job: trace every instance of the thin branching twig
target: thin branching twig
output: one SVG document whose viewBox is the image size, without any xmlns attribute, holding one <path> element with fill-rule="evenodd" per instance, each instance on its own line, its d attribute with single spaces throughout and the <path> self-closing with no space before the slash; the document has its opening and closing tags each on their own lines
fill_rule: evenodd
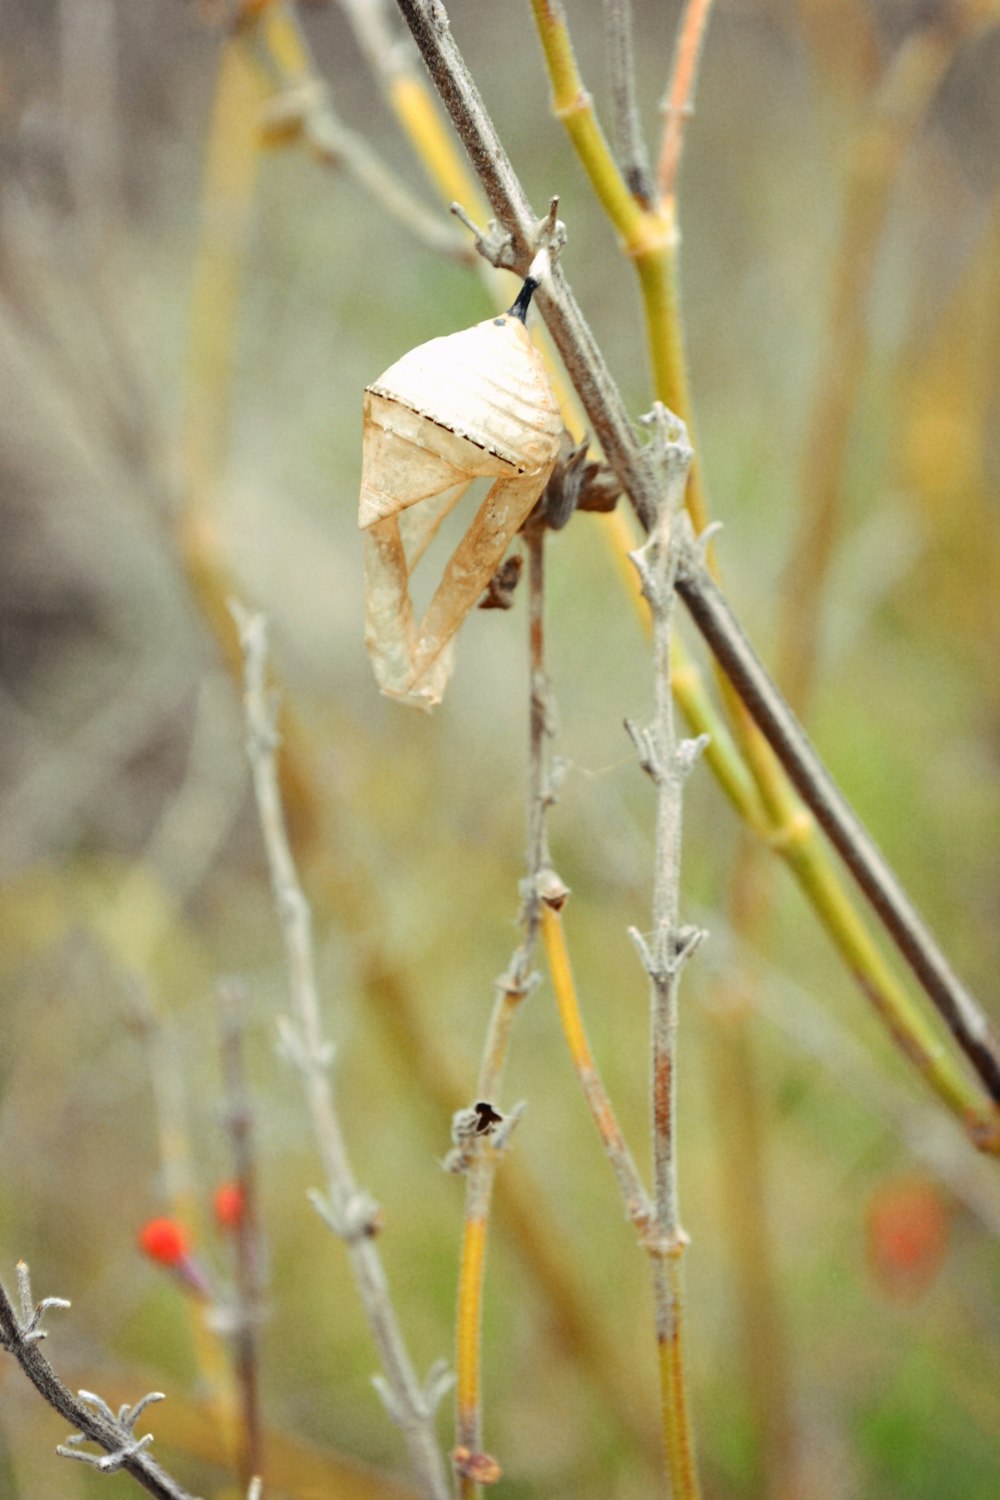
<svg viewBox="0 0 1000 1500">
<path fill-rule="evenodd" d="M 670 80 L 661 107 L 664 123 L 657 169 L 657 188 L 663 198 L 667 201 L 676 195 L 686 125 L 693 114 L 693 102 L 700 59 L 713 0 L 689 0 L 678 26 Z"/>
<path fill-rule="evenodd" d="M 143 1046 L 150 1087 L 152 1116 L 156 1131 L 163 1196 L 170 1215 L 188 1227 L 198 1226 L 202 1213 L 190 1137 L 184 1075 L 178 1032 L 164 1017 L 149 985 L 137 975 L 131 976 L 129 1022 Z M 231 1371 L 216 1333 L 209 1325 L 202 1300 L 196 1297 L 182 1298 L 201 1391 L 213 1410 L 215 1423 L 227 1441 L 235 1432 L 235 1405 Z"/>
<path fill-rule="evenodd" d="M 513 1021 L 524 999 L 532 992 L 539 978 L 533 967 L 543 897 L 551 892 L 556 879 L 550 870 L 545 817 L 553 797 L 544 745 L 550 733 L 552 707 L 545 667 L 544 636 L 544 526 L 530 524 L 524 536 L 528 554 L 529 630 L 529 744 L 526 797 L 527 825 L 527 869 L 522 885 L 521 938 L 504 973 L 499 978 L 478 1077 L 476 1110 L 460 1112 L 455 1121 L 455 1149 L 448 1163 L 467 1175 L 465 1218 L 460 1268 L 456 1341 L 456 1446 L 453 1454 L 462 1500 L 471 1500 L 483 1482 L 493 1482 L 501 1472 L 496 1460 L 482 1450 L 481 1331 L 484 1266 L 491 1199 L 496 1170 L 520 1110 L 502 1116 L 497 1107 Z"/>
<path fill-rule="evenodd" d="M 0 1281 L 0 1347 L 10 1352 L 40 1395 L 76 1429 L 75 1434 L 55 1450 L 62 1456 L 87 1463 L 105 1474 L 124 1470 L 157 1500 L 193 1500 L 192 1495 L 172 1478 L 147 1452 L 153 1436 L 135 1437 L 135 1422 L 151 1403 L 164 1399 L 160 1392 L 153 1392 L 115 1414 L 100 1397 L 84 1390 L 74 1395 L 62 1382 L 41 1352 L 40 1341 L 47 1336 L 40 1323 L 50 1308 L 69 1308 L 69 1301 L 54 1296 L 33 1302 L 27 1265 L 22 1261 L 17 1265 L 18 1297 L 17 1309 Z M 102 1453 L 92 1454 L 78 1446 L 85 1440 L 95 1444 Z"/>
<path fill-rule="evenodd" d="M 619 162 L 625 181 L 633 195 L 645 207 L 652 203 L 655 191 L 646 147 L 642 131 L 636 94 L 631 0 L 605 0 L 604 6 L 608 61 L 613 107 L 614 137 Z"/>
<path fill-rule="evenodd" d="M 627 724 L 643 767 L 655 785 L 657 802 L 653 895 L 653 928 L 648 938 L 632 933 L 650 980 L 651 1006 L 654 1205 L 660 1248 L 652 1257 L 666 1452 L 674 1500 L 694 1500 L 700 1493 L 687 1393 L 682 1258 L 687 1239 L 679 1217 L 676 1148 L 676 1041 L 678 1025 L 678 992 L 682 970 L 704 934 L 697 928 L 680 924 L 679 909 L 682 800 L 684 782 L 702 749 L 701 741 L 678 741 L 674 726 L 670 673 L 671 627 L 679 552 L 676 533 L 691 454 L 683 428 L 668 437 L 667 414 L 661 406 L 653 414 L 660 432 L 655 445 L 662 453 L 664 484 L 659 516 L 646 544 L 632 555 L 653 617 L 654 711 L 649 729 Z"/>
<path fill-rule="evenodd" d="M 325 1195 L 313 1194 L 313 1203 L 345 1244 L 353 1274 L 380 1357 L 383 1373 L 374 1380 L 392 1420 L 402 1429 L 417 1482 L 426 1500 L 447 1500 L 449 1489 L 443 1458 L 434 1431 L 434 1406 L 441 1393 L 441 1372 L 436 1366 L 423 1386 L 417 1379 L 391 1300 L 388 1283 L 375 1241 L 380 1225 L 379 1207 L 356 1182 L 333 1097 L 330 1076 L 333 1048 L 324 1038 L 315 969 L 309 905 L 301 888 L 289 844 L 279 790 L 275 754 L 278 743 L 275 708 L 266 690 L 266 626 L 264 618 L 233 605 L 245 662 L 245 708 L 247 727 L 247 748 L 258 811 L 285 948 L 293 1015 L 282 1027 L 283 1048 L 301 1076 L 314 1136 L 323 1166 Z"/>
<path fill-rule="evenodd" d="M 534 250 L 535 217 L 453 37 L 443 4 L 423 0 L 396 0 L 497 215 L 501 234 L 480 239 L 480 248 L 498 263 L 524 273 Z M 865 862 L 861 852 L 855 860 L 850 827 L 862 831 L 857 820 L 797 725 L 794 742 L 808 746 L 808 754 L 794 755 L 797 772 L 791 779 L 848 864 L 905 958 L 918 947 L 926 960 L 911 966 L 967 1053 L 993 1100 L 1000 1099 L 1000 1047 L 982 1010 L 957 979 L 925 923 L 906 924 L 907 932 L 888 922 L 880 884 L 861 881 L 856 866 Z M 658 483 L 647 456 L 640 446 L 616 386 L 559 265 L 536 298 L 597 437 L 646 531 L 657 516 Z M 683 600 L 746 709 L 780 759 L 789 754 L 791 714 L 758 661 L 726 599 L 711 579 L 692 541 L 677 581 Z M 1000 1130 L 992 1113 L 973 1102 L 974 1094 L 957 1070 L 947 1067 L 943 1049 L 930 1040 L 923 1050 L 940 1073 L 934 1084 L 955 1110 L 968 1116 L 970 1134 L 983 1149 L 1000 1151 Z M 834 838 L 829 827 L 831 794 L 841 809 L 842 842 Z M 767 693 L 760 692 L 760 674 L 767 683 Z"/>
<path fill-rule="evenodd" d="M 444 6 L 424 0 L 396 0 L 475 168 L 502 232 L 495 242 L 494 263 L 524 275 L 536 250 L 537 219 L 451 33 Z M 615 469 L 647 529 L 656 511 L 656 482 L 647 465 L 620 394 L 558 262 L 535 298 L 607 459 Z"/>
<path fill-rule="evenodd" d="M 241 1407 L 239 1470 L 240 1482 L 247 1484 L 263 1470 L 259 1380 L 259 1330 L 264 1298 L 264 1257 L 257 1197 L 252 1103 L 247 1085 L 245 1055 L 246 988 L 233 978 L 220 984 L 217 991 L 221 1017 L 221 1048 L 225 1092 L 224 1119 L 232 1145 L 235 1171 L 234 1180 L 238 1196 L 235 1215 L 236 1279 L 232 1332 L 235 1372 Z"/>
<path fill-rule="evenodd" d="M 336 110 L 329 85 L 318 72 L 305 32 L 292 3 L 268 6 L 245 33 L 255 45 L 254 56 L 262 61 L 276 90 L 261 119 L 265 137 L 272 142 L 300 138 L 320 163 L 348 173 L 386 213 L 429 249 L 468 263 L 471 255 L 465 242 L 459 239 L 443 214 L 427 206 L 401 177 L 382 159 L 365 137 L 349 127 Z M 369 15 L 368 24 L 376 17 Z"/>
</svg>

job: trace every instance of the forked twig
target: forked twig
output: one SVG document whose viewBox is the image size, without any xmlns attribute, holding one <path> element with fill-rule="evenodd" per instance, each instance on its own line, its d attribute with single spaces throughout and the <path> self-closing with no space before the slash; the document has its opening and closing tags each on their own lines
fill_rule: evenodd
<svg viewBox="0 0 1000 1500">
<path fill-rule="evenodd" d="M 800 728 L 789 734 L 794 718 L 759 662 L 728 603 L 707 574 L 693 540 L 686 547 L 677 587 L 695 622 L 756 723 L 786 767 L 803 798 L 832 839 L 898 947 L 953 1032 L 994 1100 L 1000 1101 L 1000 1046 L 981 1008 L 956 977 L 930 931 L 887 871 L 908 912 L 907 921 L 889 920 L 893 905 L 874 869 L 865 881 L 859 872 L 868 860 L 854 845 L 855 831 L 874 848 L 843 795 L 839 793 Z M 444 7 L 438 0 L 397 0 L 445 105 L 477 170 L 500 224 L 508 234 L 502 262 L 523 273 L 531 257 L 535 217 L 452 35 Z M 560 267 L 555 266 L 549 287 L 537 300 L 594 431 L 645 529 L 649 531 L 657 515 L 658 481 L 636 437 L 620 395 Z M 979 1132 L 983 1148 L 1000 1151 L 1000 1131 L 989 1132 L 988 1126 Z M 834 821 L 841 826 L 837 839 L 830 828 Z"/>
<path fill-rule="evenodd" d="M 193 1496 L 177 1482 L 147 1453 L 153 1436 L 135 1437 L 135 1421 L 151 1403 L 164 1399 L 161 1393 L 153 1392 L 115 1414 L 100 1397 L 84 1390 L 74 1395 L 62 1382 L 41 1352 L 40 1342 L 47 1334 L 40 1324 L 49 1308 L 69 1308 L 69 1301 L 51 1296 L 33 1305 L 27 1265 L 22 1260 L 17 1267 L 19 1306 L 16 1310 L 2 1282 L 0 1282 L 0 1347 L 11 1353 L 38 1392 L 77 1430 L 57 1451 L 60 1455 L 90 1464 L 104 1474 L 124 1470 L 157 1500 L 194 1500 Z M 88 1440 L 102 1450 L 100 1454 L 87 1453 L 78 1445 Z"/>
<path fill-rule="evenodd" d="M 440 1394 L 440 1373 L 435 1367 L 424 1386 L 418 1381 L 393 1308 L 386 1276 L 375 1241 L 380 1225 L 379 1208 L 356 1182 L 333 1098 L 329 1071 L 334 1050 L 323 1034 L 311 931 L 311 914 L 291 855 L 279 790 L 275 754 L 278 743 L 275 708 L 266 690 L 266 624 L 263 617 L 232 603 L 245 661 L 245 706 L 248 756 L 272 886 L 286 952 L 293 1017 L 282 1025 L 283 1048 L 301 1076 L 316 1143 L 323 1164 L 325 1195 L 312 1194 L 313 1204 L 345 1244 L 353 1275 L 380 1357 L 383 1373 L 373 1379 L 392 1420 L 402 1429 L 417 1481 L 426 1500 L 449 1500 L 449 1484 L 434 1429 L 434 1405 Z"/>
<path fill-rule="evenodd" d="M 679 550 L 676 532 L 692 453 L 681 423 L 668 433 L 668 413 L 659 405 L 651 416 L 659 430 L 654 444 L 663 466 L 663 496 L 657 522 L 644 546 L 632 555 L 653 619 L 654 716 L 647 730 L 626 722 L 643 767 L 655 785 L 656 805 L 652 934 L 647 938 L 631 932 L 650 980 L 651 1006 L 654 1205 L 660 1251 L 652 1257 L 666 1456 L 675 1500 L 694 1500 L 700 1494 L 686 1384 L 684 1304 L 681 1260 L 688 1240 L 679 1218 L 676 1151 L 676 1040 L 679 1016 L 678 993 L 682 971 L 704 935 L 698 928 L 681 925 L 679 915 L 682 788 L 703 747 L 702 741 L 677 741 L 670 678 L 671 628 Z"/>
<path fill-rule="evenodd" d="M 293 4 L 267 8 L 255 18 L 254 28 L 244 28 L 255 46 L 255 56 L 265 67 L 277 91 L 266 107 L 263 121 L 265 137 L 271 140 L 301 139 L 321 164 L 346 171 L 385 211 L 426 246 L 449 257 L 468 263 L 471 253 L 439 212 L 428 206 L 378 154 L 365 137 L 347 125 L 336 110 L 328 83 L 318 73 L 308 39 Z M 268 47 L 272 31 L 281 31 L 276 44 Z"/>
<path fill-rule="evenodd" d="M 527 824 L 527 871 L 522 885 L 521 938 L 498 982 L 478 1077 L 476 1109 L 459 1112 L 452 1129 L 455 1148 L 446 1164 L 466 1173 L 466 1207 L 460 1268 L 456 1338 L 456 1445 L 453 1455 L 462 1500 L 471 1500 L 483 1482 L 494 1482 L 500 1475 L 499 1463 L 482 1449 L 481 1375 L 481 1324 L 486 1241 L 495 1172 L 521 1110 L 517 1107 L 504 1117 L 497 1108 L 514 1017 L 539 980 L 532 967 L 544 894 L 551 893 L 555 877 L 549 869 L 545 816 L 553 798 L 545 752 L 552 714 L 544 657 L 544 527 L 531 523 L 524 534 L 529 562 L 529 745 L 526 798 Z"/>
</svg>

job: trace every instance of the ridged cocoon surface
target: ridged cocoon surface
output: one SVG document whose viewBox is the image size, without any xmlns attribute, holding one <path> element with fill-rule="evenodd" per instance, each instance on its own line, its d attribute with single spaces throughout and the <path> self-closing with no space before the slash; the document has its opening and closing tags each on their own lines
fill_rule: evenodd
<svg viewBox="0 0 1000 1500">
<path fill-rule="evenodd" d="M 387 369 L 367 390 L 400 404 L 525 472 L 554 461 L 563 424 L 544 365 L 521 320 L 505 314 L 416 347 Z"/>
<path fill-rule="evenodd" d="M 519 317 L 504 315 L 451 335 L 435 339 L 407 353 L 365 390 L 364 443 L 359 525 L 365 533 L 366 641 L 376 678 L 384 693 L 425 709 L 440 700 L 450 672 L 451 639 L 488 584 L 505 551 L 543 491 L 558 456 L 563 423 L 544 366 Z M 494 480 L 449 560 L 422 619 L 416 620 L 409 589 L 410 576 L 445 516 L 476 478 Z"/>
</svg>

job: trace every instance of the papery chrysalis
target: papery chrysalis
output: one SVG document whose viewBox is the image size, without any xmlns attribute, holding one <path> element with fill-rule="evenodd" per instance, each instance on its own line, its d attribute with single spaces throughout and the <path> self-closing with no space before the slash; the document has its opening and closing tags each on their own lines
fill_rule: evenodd
<svg viewBox="0 0 1000 1500">
<path fill-rule="evenodd" d="M 544 365 L 525 328 L 524 317 L 538 279 L 530 274 L 509 312 L 451 335 L 433 339 L 404 355 L 365 390 L 363 469 L 358 523 L 365 535 L 366 642 L 377 682 L 385 694 L 426 709 L 439 702 L 450 674 L 452 637 L 489 583 L 510 542 L 540 497 L 556 463 L 563 423 Z M 451 558 L 420 622 L 416 619 L 409 588 L 412 573 L 440 525 L 474 480 L 483 476 L 494 481 Z"/>
</svg>

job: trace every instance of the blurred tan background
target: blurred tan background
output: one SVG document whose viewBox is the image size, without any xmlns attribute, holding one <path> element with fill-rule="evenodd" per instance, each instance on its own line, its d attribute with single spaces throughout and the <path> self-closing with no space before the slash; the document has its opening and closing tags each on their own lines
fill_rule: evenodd
<svg viewBox="0 0 1000 1500">
<path fill-rule="evenodd" d="M 241 599 L 269 615 L 276 672 L 312 746 L 324 821 L 302 834 L 341 1107 L 360 1177 L 384 1207 L 383 1253 L 418 1364 L 449 1354 L 463 1188 L 438 1168 L 448 1146 L 449 1112 L 420 1082 L 440 1052 L 470 1098 L 494 986 L 516 938 L 526 727 L 525 607 L 470 616 L 445 704 L 427 719 L 379 699 L 364 655 L 357 503 L 362 387 L 410 346 L 490 314 L 476 272 L 419 244 L 351 179 L 293 142 L 264 150 L 246 211 L 201 193 L 226 11 L 168 0 L 0 0 L 0 977 L 0 1275 L 30 1260 L 37 1294 L 71 1297 L 46 1351 L 71 1383 L 133 1399 L 151 1384 L 180 1399 L 201 1389 L 182 1295 L 135 1251 L 137 1227 L 165 1205 L 149 1053 L 134 1025 L 137 991 L 157 1008 L 165 1031 L 152 1065 L 190 1139 L 200 1203 L 232 1168 L 222 1127 L 216 980 L 244 976 L 272 1305 L 261 1356 L 266 1420 L 280 1434 L 399 1472 L 404 1452 L 368 1384 L 375 1359 L 338 1246 L 304 1200 L 318 1176 L 296 1079 L 274 1053 L 275 1016 L 285 1004 L 281 951 L 245 768 L 239 698 L 191 585 L 176 535 L 200 421 L 219 462 L 198 516 Z M 713 934 L 684 981 L 681 1184 L 688 1253 L 694 1403 L 707 1493 L 734 1498 L 766 1493 L 740 1347 L 720 1128 L 708 1082 L 714 976 L 730 961 L 762 979 L 754 1045 L 766 1136 L 767 1200 L 788 1350 L 803 1497 L 989 1500 L 999 1486 L 998 1180 L 905 1069 L 787 878 L 759 948 L 733 954 L 724 910 L 737 821 L 705 771 L 688 784 L 685 862 L 687 913 Z M 997 487 L 1000 465 L 1000 24 L 955 7 L 946 65 L 895 174 L 862 321 L 865 357 L 853 397 L 841 538 L 829 585 L 810 732 L 971 986 L 998 1015 Z M 891 0 L 870 7 L 720 0 L 708 40 L 682 179 L 683 289 L 701 448 L 730 594 L 766 658 L 795 518 L 810 408 L 828 356 L 832 277 L 853 192 L 847 169 L 883 69 L 948 7 Z M 510 1170 L 527 1172 L 588 1318 L 625 1367 L 616 1395 L 565 1333 L 499 1203 L 487 1285 L 485 1424 L 510 1496 L 634 1498 L 655 1492 L 654 1360 L 646 1272 L 565 1058 L 547 985 L 518 1018 L 505 1101 L 528 1101 Z M 647 647 L 594 518 L 581 515 L 549 545 L 549 653 L 565 776 L 550 826 L 554 857 L 573 894 L 566 922 L 594 1049 L 640 1160 L 646 1165 L 646 992 L 625 928 L 648 923 L 652 802 L 621 724 L 651 703 Z M 570 238 L 562 262 L 633 412 L 649 408 L 650 386 L 634 282 L 549 106 L 546 80 L 528 6 L 453 0 L 452 27 L 537 210 L 557 191 Z M 436 212 L 435 196 L 383 103 L 342 12 L 333 4 L 302 7 L 302 23 L 338 111 Z M 70 1497 L 130 1490 L 52 1456 L 63 1427 L 7 1365 L 0 1367 L 0 1495 Z M 245 257 L 228 325 L 234 354 L 206 411 L 190 308 L 208 225 L 223 253 Z M 894 1280 L 869 1243 L 880 1200 L 912 1181 L 941 1241 L 917 1282 Z M 168 1439 L 168 1404 L 150 1416 L 165 1463 L 198 1494 L 227 1494 L 224 1452 L 205 1453 L 182 1420 Z M 637 5 L 640 97 L 650 132 L 668 71 L 676 6 Z M 606 104 L 600 5 L 568 5 L 587 85 Z M 227 1248 L 204 1223 L 203 1252 L 225 1269 Z"/>
</svg>

